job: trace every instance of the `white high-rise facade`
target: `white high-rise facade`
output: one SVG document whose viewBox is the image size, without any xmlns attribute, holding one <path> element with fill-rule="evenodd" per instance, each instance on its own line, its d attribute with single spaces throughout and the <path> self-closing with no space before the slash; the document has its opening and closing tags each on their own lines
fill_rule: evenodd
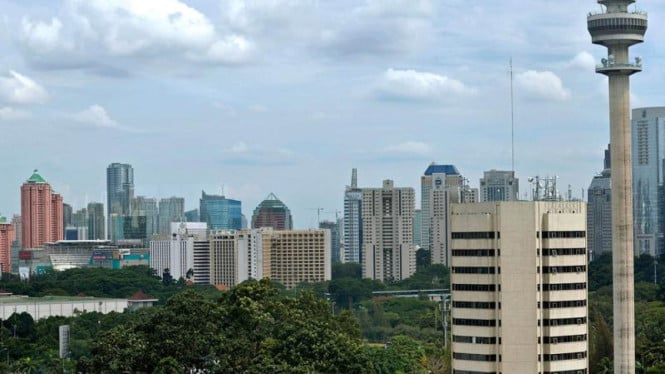
<svg viewBox="0 0 665 374">
<path fill-rule="evenodd" d="M 202 241 L 206 241 L 206 224 L 194 222 L 171 223 L 171 234 L 170 239 L 164 240 L 156 240 L 150 241 L 150 267 L 155 270 L 160 277 L 166 269 L 169 269 L 170 275 L 177 280 L 181 278 L 185 279 L 194 277 L 195 281 L 197 270 L 195 267 L 195 243 Z M 207 277 L 202 271 L 198 271 L 201 277 Z"/>
<path fill-rule="evenodd" d="M 519 180 L 515 176 L 515 171 L 492 170 L 484 171 L 484 176 L 480 180 L 480 201 L 515 201 L 519 199 Z"/>
<path fill-rule="evenodd" d="M 362 190 L 358 188 L 357 181 L 357 170 L 353 168 L 351 185 L 346 187 L 344 198 L 343 238 L 344 249 L 343 262 L 347 263 L 349 262 L 362 263 Z"/>
<path fill-rule="evenodd" d="M 421 246 L 429 251 L 432 264 L 443 264 L 447 266 L 450 262 L 449 245 L 450 241 L 449 216 L 450 205 L 454 203 L 464 203 L 477 202 L 478 196 L 478 191 L 467 186 L 464 179 L 455 166 L 451 165 L 441 165 L 432 163 L 421 178 Z"/>
<path fill-rule="evenodd" d="M 588 337 L 586 230 L 586 204 L 582 202 L 523 202 L 492 202 L 473 204 L 453 204 L 451 210 L 452 244 L 451 278 L 452 298 L 452 373 L 588 373 Z"/>
<path fill-rule="evenodd" d="M 362 226 L 363 258 L 362 267 L 363 277 L 380 280 L 399 280 L 407 278 L 415 272 L 415 246 L 413 240 L 413 225 L 415 205 L 415 194 L 413 188 L 395 188 L 392 180 L 383 180 L 383 188 L 362 188 Z"/>
</svg>

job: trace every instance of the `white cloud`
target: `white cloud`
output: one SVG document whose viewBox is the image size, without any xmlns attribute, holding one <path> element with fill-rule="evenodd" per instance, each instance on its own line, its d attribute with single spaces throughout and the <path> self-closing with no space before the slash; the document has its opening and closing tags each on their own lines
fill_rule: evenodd
<svg viewBox="0 0 665 374">
<path fill-rule="evenodd" d="M 294 153 L 289 149 L 277 147 L 269 147 L 259 144 L 249 145 L 242 141 L 238 141 L 228 148 L 222 150 L 223 162 L 228 164 L 249 165 L 280 165 L 292 163 L 294 160 Z"/>
<path fill-rule="evenodd" d="M 425 155 L 431 153 L 431 146 L 426 143 L 417 141 L 407 141 L 399 144 L 389 146 L 385 148 L 386 153 L 387 152 L 395 153 L 410 154 Z"/>
<path fill-rule="evenodd" d="M 596 59 L 589 52 L 583 51 L 576 55 L 573 59 L 568 62 L 568 67 L 575 69 L 587 71 L 594 71 L 596 64 Z"/>
<path fill-rule="evenodd" d="M 421 99 L 437 99 L 446 98 L 452 96 L 467 95 L 475 93 L 475 90 L 468 87 L 459 81 L 445 76 L 427 72 L 421 72 L 413 70 L 400 70 L 388 69 L 384 74 L 378 88 L 378 92 L 382 96 L 390 98 Z"/>
<path fill-rule="evenodd" d="M 395 17 L 419 17 L 428 18 L 434 16 L 434 8 L 432 0 L 367 0 L 365 4 L 354 11 L 362 16 Z"/>
<path fill-rule="evenodd" d="M 70 117 L 74 120 L 80 123 L 91 125 L 95 127 L 110 128 L 120 128 L 119 124 L 110 117 L 105 109 L 99 105 L 95 104 L 86 109 L 74 114 Z"/>
<path fill-rule="evenodd" d="M 10 107 L 2 107 L 0 110 L 0 121 L 13 121 L 26 119 L 32 116 L 31 115 L 30 112 Z"/>
<path fill-rule="evenodd" d="M 48 97 L 47 91 L 40 85 L 28 77 L 11 70 L 8 75 L 0 76 L 0 100 L 21 104 L 41 103 L 45 101 Z"/>
<path fill-rule="evenodd" d="M 255 50 L 253 43 L 241 35 L 234 34 L 214 42 L 204 52 L 188 52 L 187 55 L 191 60 L 216 63 L 233 64 L 241 64 L 251 60 Z"/>
<path fill-rule="evenodd" d="M 243 36 L 234 34 L 224 35 L 205 14 L 179 0 L 66 0 L 60 18 L 52 18 L 49 22 L 33 21 L 27 18 L 23 19 L 19 41 L 28 60 L 38 66 L 60 68 L 94 65 L 108 66 L 113 63 L 112 58 L 141 58 L 163 63 L 163 58 L 179 59 L 226 64 L 238 64 L 249 60 L 254 45 Z"/>
<path fill-rule="evenodd" d="M 561 101 L 569 98 L 570 94 L 569 90 L 565 88 L 562 81 L 557 75 L 550 71 L 536 71 L 530 70 L 516 75 L 515 82 L 518 90 L 523 91 L 520 93 L 530 97 L 542 99 Z"/>
<path fill-rule="evenodd" d="M 26 17 L 24 17 L 21 22 L 23 42 L 30 49 L 42 51 L 50 51 L 57 48 L 63 47 L 68 49 L 72 46 L 66 45 L 62 45 L 63 40 L 61 35 L 63 23 L 56 17 L 52 18 L 50 22 L 33 21 Z"/>
</svg>

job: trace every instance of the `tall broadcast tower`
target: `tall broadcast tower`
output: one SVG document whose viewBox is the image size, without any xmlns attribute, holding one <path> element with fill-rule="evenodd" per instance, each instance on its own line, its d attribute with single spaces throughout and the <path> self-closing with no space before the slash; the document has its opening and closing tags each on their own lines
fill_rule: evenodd
<svg viewBox="0 0 665 374">
<path fill-rule="evenodd" d="M 597 0 L 603 9 L 600 13 L 589 13 L 588 18 L 588 30 L 592 37 L 592 43 L 607 47 L 608 55 L 596 69 L 597 73 L 609 76 L 610 138 L 611 149 L 612 222 L 613 290 L 614 335 L 614 373 L 635 374 L 634 285 L 633 214 L 630 106 L 630 75 L 642 71 L 640 57 L 631 62 L 629 55 L 629 46 L 643 42 L 647 27 L 647 13 L 627 10 L 634 0 Z"/>
</svg>

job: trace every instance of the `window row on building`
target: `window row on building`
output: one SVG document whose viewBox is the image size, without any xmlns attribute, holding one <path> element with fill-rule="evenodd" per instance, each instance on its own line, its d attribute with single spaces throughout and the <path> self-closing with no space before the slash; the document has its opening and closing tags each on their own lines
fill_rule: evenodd
<svg viewBox="0 0 665 374">
<path fill-rule="evenodd" d="M 542 266 L 542 272 L 546 274 L 567 273 L 577 273 L 586 272 L 586 265 L 579 265 L 575 266 Z M 540 272 L 540 267 L 538 267 L 536 272 Z"/>
<path fill-rule="evenodd" d="M 489 302 L 467 301 L 453 301 L 453 308 L 479 309 L 497 309 L 497 302 Z M 498 303 L 498 309 L 501 309 L 501 303 Z"/>
<path fill-rule="evenodd" d="M 453 358 L 456 359 L 460 360 L 479 361 L 483 361 L 487 362 L 488 361 L 492 362 L 497 360 L 497 355 L 495 354 L 478 354 L 466 353 L 454 352 L 453 354 Z"/>
<path fill-rule="evenodd" d="M 493 284 L 453 284 L 452 287 L 454 291 L 473 291 L 488 292 L 492 292 L 496 291 L 497 286 Z M 500 285 L 499 288 L 500 291 Z"/>
<path fill-rule="evenodd" d="M 466 326 L 479 326 L 492 327 L 497 325 L 497 320 L 493 319 L 471 319 L 453 318 L 453 325 Z M 501 323 L 499 319 L 498 325 L 501 326 Z"/>
<path fill-rule="evenodd" d="M 497 337 L 467 336 L 453 335 L 453 341 L 458 343 L 481 344 L 497 344 Z M 499 344 L 501 344 L 501 341 L 499 337 Z"/>
<path fill-rule="evenodd" d="M 551 256 L 553 257 L 557 256 L 580 255 L 586 255 L 586 248 L 542 248 L 542 256 Z"/>
<path fill-rule="evenodd" d="M 553 326 L 576 325 L 581 325 L 586 323 L 586 317 L 573 317 L 571 318 L 563 318 L 547 319 L 543 319 L 542 322 L 543 326 Z M 537 324 L 540 326 L 540 319 Z"/>
<path fill-rule="evenodd" d="M 453 273 L 462 274 L 494 274 L 498 272 L 500 275 L 500 268 L 494 267 L 493 266 L 487 267 L 461 267 L 452 267 L 451 269 Z"/>
<path fill-rule="evenodd" d="M 553 336 L 546 336 L 542 338 L 542 342 L 546 344 L 557 344 L 561 343 L 580 342 L 587 341 L 587 334 L 581 334 L 579 335 Z M 539 345 L 541 343 L 541 339 L 539 336 L 538 341 Z"/>
<path fill-rule="evenodd" d="M 495 249 L 459 249 L 457 250 L 452 250 L 452 256 L 461 257 L 495 257 Z"/>
<path fill-rule="evenodd" d="M 552 361 L 575 360 L 585 359 L 587 356 L 587 351 L 581 352 L 562 353 L 556 354 L 543 354 L 543 360 L 547 362 Z M 540 354 L 538 358 L 540 361 Z"/>
<path fill-rule="evenodd" d="M 586 282 L 579 282 L 577 283 L 555 283 L 549 284 L 547 283 L 542 285 L 542 290 L 546 292 L 547 291 L 557 291 L 578 290 L 582 290 L 586 289 Z M 540 292 L 541 286 L 540 284 L 536 287 Z"/>
<path fill-rule="evenodd" d="M 543 301 L 542 304 L 542 308 L 547 309 L 565 308 L 578 307 L 585 307 L 587 304 L 587 300 L 568 300 L 564 301 Z M 537 305 L 539 309 L 541 307 L 541 303 L 538 301 Z"/>
</svg>

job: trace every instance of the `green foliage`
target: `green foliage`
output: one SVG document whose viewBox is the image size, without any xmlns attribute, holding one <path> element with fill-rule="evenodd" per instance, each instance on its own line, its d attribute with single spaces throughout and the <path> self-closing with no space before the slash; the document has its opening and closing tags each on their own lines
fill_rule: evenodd
<svg viewBox="0 0 665 374">
<path fill-rule="evenodd" d="M 409 278 L 392 283 L 389 288 L 397 290 L 420 289 L 449 289 L 450 281 L 449 270 L 443 265 L 439 264 L 435 264 L 419 270 Z"/>
<path fill-rule="evenodd" d="M 347 278 L 362 279 L 362 268 L 361 264 L 355 263 L 332 263 L 332 279 L 334 280 L 343 278 Z"/>
<path fill-rule="evenodd" d="M 430 251 L 424 248 L 419 248 L 416 252 L 416 268 L 417 270 L 421 270 L 431 266 L 431 255 Z"/>
</svg>

